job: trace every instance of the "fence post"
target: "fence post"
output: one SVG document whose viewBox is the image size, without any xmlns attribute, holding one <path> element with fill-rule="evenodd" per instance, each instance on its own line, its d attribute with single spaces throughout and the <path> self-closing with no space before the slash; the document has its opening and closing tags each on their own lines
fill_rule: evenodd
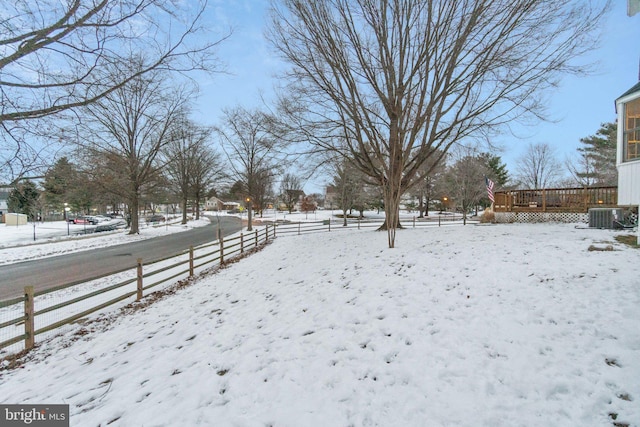
<svg viewBox="0 0 640 427">
<path fill-rule="evenodd" d="M 34 332 L 35 328 L 34 319 L 34 290 L 33 286 L 27 286 L 24 288 L 25 296 L 24 304 L 25 326 L 24 325 L 25 333 L 25 349 L 28 350 L 33 348 L 35 343 L 35 339 Z"/>
<path fill-rule="evenodd" d="M 142 258 L 137 258 L 137 296 L 136 301 L 140 301 L 143 297 L 143 267 Z"/>
<path fill-rule="evenodd" d="M 256 228 L 255 233 L 255 248 L 258 248 L 258 231 Z"/>
<path fill-rule="evenodd" d="M 358 218 L 357 223 L 358 225 L 357 229 L 360 230 L 360 218 Z"/>
<path fill-rule="evenodd" d="M 441 215 L 438 215 L 438 225 L 440 228 L 441 224 Z"/>
<path fill-rule="evenodd" d="M 300 233 L 301 221 L 299 221 L 298 226 L 298 235 L 302 234 Z"/>
<path fill-rule="evenodd" d="M 240 238 L 240 249 L 241 255 L 244 251 L 244 244 L 243 233 L 241 233 Z"/>
<path fill-rule="evenodd" d="M 219 263 L 221 266 L 224 262 L 224 237 L 222 237 L 219 242 L 220 244 L 220 258 Z"/>
<path fill-rule="evenodd" d="M 413 228 L 415 228 L 416 224 L 416 218 L 414 214 L 413 219 Z"/>
<path fill-rule="evenodd" d="M 189 249 L 189 277 L 192 277 L 194 274 L 194 250 L 193 246 L 190 246 Z"/>
<path fill-rule="evenodd" d="M 331 217 L 328 221 L 328 230 L 330 233 L 331 229 Z"/>
</svg>

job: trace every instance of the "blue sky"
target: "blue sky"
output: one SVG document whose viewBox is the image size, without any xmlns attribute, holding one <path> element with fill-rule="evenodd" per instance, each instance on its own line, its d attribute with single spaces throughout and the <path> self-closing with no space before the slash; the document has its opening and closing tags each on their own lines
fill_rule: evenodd
<svg viewBox="0 0 640 427">
<path fill-rule="evenodd" d="M 525 150 L 529 143 L 545 142 L 555 148 L 558 159 L 562 161 L 568 156 L 574 155 L 580 144 L 578 139 L 594 134 L 601 123 L 616 120 L 614 100 L 639 81 L 640 65 L 640 13 L 630 18 L 626 13 L 627 0 L 613 0 L 613 8 L 603 25 L 601 45 L 582 58 L 585 62 L 598 62 L 596 72 L 586 77 L 566 77 L 558 88 L 548 95 L 550 117 L 555 121 L 539 123 L 528 127 L 514 126 L 516 136 L 504 135 L 496 140 L 504 149 L 501 155 L 511 173 L 515 172 L 515 161 Z M 261 94 L 268 98 L 272 95 L 275 82 L 274 75 L 282 66 L 263 36 L 263 31 L 267 18 L 268 0 L 216 0 L 211 3 L 210 21 L 222 27 L 234 26 L 234 33 L 219 51 L 220 58 L 226 62 L 228 74 L 200 81 L 202 94 L 197 104 L 196 119 L 206 124 L 215 124 L 220 120 L 222 108 L 238 105 L 249 107 L 261 105 Z M 327 177 L 318 177 L 305 185 L 306 192 L 321 192 Z"/>
</svg>

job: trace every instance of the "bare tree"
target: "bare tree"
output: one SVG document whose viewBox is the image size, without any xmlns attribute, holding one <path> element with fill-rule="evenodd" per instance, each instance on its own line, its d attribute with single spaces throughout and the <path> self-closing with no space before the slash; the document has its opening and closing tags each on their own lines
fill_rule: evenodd
<svg viewBox="0 0 640 427">
<path fill-rule="evenodd" d="M 432 162 L 439 157 L 435 156 L 423 164 L 421 168 L 430 171 L 428 174 L 420 173 L 420 179 L 416 181 L 415 186 L 411 189 L 410 193 L 414 196 L 418 198 L 418 202 L 419 218 L 423 218 L 425 214 L 429 216 L 429 208 L 430 202 L 437 196 L 437 185 L 444 175 L 446 168 L 446 164 L 442 161 L 433 166 Z"/>
<path fill-rule="evenodd" d="M 98 101 L 86 107 L 90 120 L 84 129 L 87 139 L 86 143 L 80 142 L 94 155 L 108 160 L 105 165 L 113 177 L 112 182 L 118 185 L 110 190 L 126 199 L 129 207 L 131 222 L 130 234 L 135 234 L 139 232 L 138 216 L 140 204 L 140 196 L 147 187 L 158 181 L 161 165 L 159 155 L 161 151 L 171 140 L 170 132 L 176 121 L 183 117 L 187 101 L 190 93 L 182 88 L 176 88 L 163 72 L 157 71 L 139 77 L 116 89 Z M 136 67 L 133 59 L 131 67 Z"/>
<path fill-rule="evenodd" d="M 186 118 L 176 121 L 170 135 L 170 141 L 163 150 L 166 165 L 165 170 L 175 191 L 180 198 L 182 209 L 182 224 L 187 224 L 188 199 L 193 198 L 196 219 L 199 219 L 199 203 L 208 189 L 213 172 L 220 173 L 220 164 L 215 155 L 207 146 L 211 136 L 211 129 L 199 126 Z"/>
<path fill-rule="evenodd" d="M 198 207 L 195 215 L 198 220 L 200 217 L 199 207 L 213 186 L 216 181 L 226 178 L 226 174 L 223 167 L 220 153 L 209 146 L 205 144 L 195 153 L 191 167 L 191 192 L 196 207 Z"/>
<path fill-rule="evenodd" d="M 486 195 L 485 177 L 489 173 L 489 169 L 485 165 L 482 157 L 469 154 L 467 150 L 462 149 L 457 155 L 455 163 L 448 168 L 444 177 L 444 186 L 458 208 L 462 211 L 463 217 L 463 223 L 466 224 L 467 214 L 475 207 L 482 197 Z"/>
<path fill-rule="evenodd" d="M 401 196 L 430 172 L 421 167 L 427 160 L 435 157 L 433 164 L 458 140 L 490 134 L 513 119 L 543 115 L 543 105 L 540 101 L 545 89 L 555 84 L 563 73 L 581 73 L 585 68 L 572 64 L 575 57 L 593 48 L 592 33 L 597 29 L 605 10 L 583 0 L 558 2 L 554 0 L 463 0 L 457 1 L 393 0 L 282 0 L 282 6 L 273 2 L 270 35 L 273 45 L 292 66 L 288 75 L 292 90 L 287 95 L 286 110 L 310 140 L 328 150 L 340 151 L 343 138 L 358 168 L 383 187 L 389 248 L 394 246 Z"/>
<path fill-rule="evenodd" d="M 547 143 L 533 143 L 528 146 L 527 150 L 521 157 L 517 159 L 517 170 L 516 174 L 521 184 L 530 189 L 539 189 L 548 188 L 556 183 L 561 177 L 562 168 L 560 163 L 556 158 L 554 151 Z"/>
<path fill-rule="evenodd" d="M 230 35 L 230 31 L 216 37 L 197 37 L 208 32 L 202 18 L 207 5 L 206 0 L 185 3 L 171 0 L 37 0 L 17 0 L 0 3 L 0 151 L 2 172 L 14 178 L 19 178 L 44 165 L 39 153 L 46 148 L 45 159 L 51 161 L 51 126 L 45 126 L 38 120 L 93 103 L 133 80 L 155 70 L 173 70 L 181 73 L 194 70 L 219 71 L 220 63 L 214 55 L 216 46 Z M 127 66 L 131 54 L 139 54 L 142 60 L 136 69 Z M 125 70 L 116 76 L 110 71 L 114 68 Z M 41 146 L 32 142 L 38 138 L 43 139 Z"/>
<path fill-rule="evenodd" d="M 346 158 L 337 158 L 334 163 L 333 180 L 333 187 L 335 188 L 337 195 L 336 201 L 343 214 L 343 226 L 347 226 L 348 213 L 356 206 L 361 199 L 365 184 L 361 172 Z"/>
<path fill-rule="evenodd" d="M 571 176 L 576 184 L 583 187 L 590 187 L 596 182 L 595 175 L 596 171 L 593 158 L 588 154 L 584 152 L 579 152 L 578 156 L 566 156 L 565 165 Z"/>
<path fill-rule="evenodd" d="M 215 129 L 220 138 L 222 147 L 229 161 L 229 165 L 234 175 L 234 178 L 242 183 L 244 195 L 251 198 L 254 203 L 258 203 L 265 198 L 266 191 L 270 189 L 274 176 L 278 174 L 279 167 L 276 160 L 281 156 L 282 143 L 273 132 L 273 118 L 259 110 L 251 110 L 240 107 L 224 110 L 223 124 Z"/>
<path fill-rule="evenodd" d="M 279 191 L 281 200 L 283 201 L 287 208 L 289 213 L 291 214 L 295 205 L 298 200 L 300 195 L 304 194 L 302 188 L 302 183 L 301 179 L 297 176 L 291 173 L 286 173 L 283 177 L 280 184 L 280 191 Z"/>
</svg>

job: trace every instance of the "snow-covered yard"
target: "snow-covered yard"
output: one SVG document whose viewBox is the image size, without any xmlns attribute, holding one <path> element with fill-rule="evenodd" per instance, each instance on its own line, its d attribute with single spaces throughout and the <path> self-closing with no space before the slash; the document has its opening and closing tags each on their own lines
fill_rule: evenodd
<svg viewBox="0 0 640 427">
<path fill-rule="evenodd" d="M 262 251 L 138 311 L 86 326 L 71 344 L 69 335 L 40 345 L 21 369 L 0 371 L 1 403 L 69 403 L 72 426 L 369 426 L 585 426 L 640 425 L 640 251 L 617 242 L 613 231 L 581 229 L 567 224 L 510 225 L 414 228 L 398 232 L 397 249 L 386 249 L 386 234 L 368 230 L 280 237 Z"/>
</svg>

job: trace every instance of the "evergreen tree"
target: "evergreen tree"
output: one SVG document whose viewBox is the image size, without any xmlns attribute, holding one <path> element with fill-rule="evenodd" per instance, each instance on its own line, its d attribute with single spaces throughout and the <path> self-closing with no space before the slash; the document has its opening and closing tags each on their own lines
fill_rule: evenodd
<svg viewBox="0 0 640 427">
<path fill-rule="evenodd" d="M 66 157 L 62 157 L 46 172 L 43 187 L 43 192 L 45 200 L 48 206 L 57 210 L 63 210 L 64 203 L 71 202 L 72 194 L 74 188 L 77 184 L 78 176 L 74 165 Z"/>
<path fill-rule="evenodd" d="M 590 166 L 590 168 L 582 168 L 582 170 L 575 170 L 574 174 L 579 181 L 588 182 L 596 186 L 613 186 L 617 185 L 616 153 L 617 147 L 617 122 L 602 123 L 600 129 L 593 135 L 580 139 L 582 146 L 577 149 Z"/>
<path fill-rule="evenodd" d="M 491 153 L 485 153 L 480 156 L 480 158 L 485 164 L 489 170 L 489 178 L 491 178 L 498 187 L 504 187 L 509 180 L 509 176 L 506 164 L 502 162 L 502 160 L 500 156 L 489 154 Z"/>
<path fill-rule="evenodd" d="M 33 182 L 28 180 L 23 183 L 16 186 L 9 194 L 7 202 L 9 212 L 26 214 L 34 219 L 37 209 L 38 209 L 40 193 Z"/>
</svg>

